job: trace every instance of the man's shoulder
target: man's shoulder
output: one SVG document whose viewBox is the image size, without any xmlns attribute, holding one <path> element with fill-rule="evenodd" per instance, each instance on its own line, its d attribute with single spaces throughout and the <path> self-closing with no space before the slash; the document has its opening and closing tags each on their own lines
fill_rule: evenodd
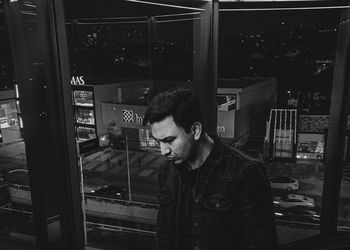
<svg viewBox="0 0 350 250">
<path fill-rule="evenodd" d="M 247 153 L 237 148 L 224 143 L 222 143 L 223 145 L 223 150 L 225 153 L 227 155 L 238 161 L 243 163 L 254 164 L 259 164 L 260 162 L 259 160 L 253 157 Z"/>
<path fill-rule="evenodd" d="M 250 172 L 263 172 L 263 162 L 253 157 L 239 149 L 233 147 L 226 144 L 223 145 L 222 155 L 223 155 L 219 169 L 219 171 L 220 171 L 227 174 L 227 173 L 231 173 L 232 176 L 240 176 L 245 173 Z"/>
</svg>

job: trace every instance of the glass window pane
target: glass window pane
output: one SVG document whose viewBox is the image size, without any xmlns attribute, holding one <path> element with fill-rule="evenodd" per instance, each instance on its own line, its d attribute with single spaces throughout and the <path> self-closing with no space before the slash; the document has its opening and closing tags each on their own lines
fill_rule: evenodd
<svg viewBox="0 0 350 250">
<path fill-rule="evenodd" d="M 331 8 L 272 8 L 250 9 L 242 7 L 238 10 L 232 2 L 220 5 L 219 26 L 218 79 L 218 132 L 222 138 L 256 158 L 263 161 L 271 181 L 279 243 L 286 243 L 319 234 L 320 213 L 323 184 L 324 152 L 326 143 L 326 135 L 329 123 L 329 114 L 340 10 Z"/>
<path fill-rule="evenodd" d="M 148 78 L 150 68 L 148 41 L 148 24 L 146 19 L 141 20 L 137 19 L 136 20 L 124 21 L 120 22 L 111 20 L 99 22 L 82 21 L 76 24 L 73 32 L 74 36 L 75 47 L 72 59 L 73 71 L 76 76 L 84 76 L 84 78 L 95 78 L 99 77 L 104 78 L 134 79 L 143 78 Z"/>
<path fill-rule="evenodd" d="M 210 4 L 206 1 L 190 1 L 185 5 L 174 4 L 168 1 L 166 5 L 137 2 L 121 1 L 106 8 L 94 18 L 81 18 L 85 13 L 74 13 L 67 21 L 67 25 L 71 64 L 73 74 L 71 81 L 77 143 L 81 158 L 85 218 L 87 229 L 87 245 L 105 249 L 123 247 L 130 249 L 155 249 L 155 228 L 158 205 L 158 169 L 165 160 L 161 155 L 158 142 L 153 138 L 149 127 L 142 126 L 143 116 L 151 99 L 161 91 L 182 86 L 193 88 L 194 76 L 201 70 L 196 68 L 197 52 L 201 50 L 200 43 L 209 38 L 203 35 L 200 26 L 204 16 L 204 11 Z M 110 7 L 117 11 L 111 15 L 107 14 Z"/>
<path fill-rule="evenodd" d="M 9 36 L 2 4 L 0 12 L 0 235 L 9 235 L 8 239 L 2 238 L 0 245 L 5 249 L 35 249 L 35 234 L 33 218 L 31 206 L 31 199 L 29 186 L 28 172 L 26 168 L 26 151 L 22 135 L 22 129 L 20 119 L 19 98 L 18 85 L 15 84 L 15 78 L 13 68 L 12 56 L 9 41 Z"/>
</svg>

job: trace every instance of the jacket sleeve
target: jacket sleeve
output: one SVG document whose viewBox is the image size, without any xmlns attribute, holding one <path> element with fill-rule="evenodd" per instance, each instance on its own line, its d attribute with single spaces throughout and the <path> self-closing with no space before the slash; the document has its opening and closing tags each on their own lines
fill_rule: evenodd
<svg viewBox="0 0 350 250">
<path fill-rule="evenodd" d="M 262 249 L 267 250 L 276 249 L 277 245 L 277 241 L 276 230 L 273 215 L 273 204 L 270 184 L 263 168 L 259 162 L 251 162 L 244 165 L 240 172 L 239 179 L 239 187 L 238 191 L 239 201 L 239 208 L 241 223 L 243 227 L 245 240 L 247 249 Z"/>
<path fill-rule="evenodd" d="M 173 233 L 174 227 L 174 199 L 170 192 L 168 185 L 169 185 L 166 167 L 162 166 L 159 171 L 158 175 L 159 191 L 158 199 L 159 203 L 159 207 L 157 217 L 157 221 L 156 225 L 157 233 L 156 250 L 167 250 L 174 249 L 174 244 L 173 240 L 174 232 Z"/>
</svg>

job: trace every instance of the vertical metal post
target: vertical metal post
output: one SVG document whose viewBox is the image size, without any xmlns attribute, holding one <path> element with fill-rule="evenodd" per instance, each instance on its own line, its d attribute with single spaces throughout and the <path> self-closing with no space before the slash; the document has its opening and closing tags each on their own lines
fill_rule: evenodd
<svg viewBox="0 0 350 250">
<path fill-rule="evenodd" d="M 203 10 L 200 14 L 200 20 L 194 20 L 193 23 L 193 89 L 199 98 L 202 106 L 202 110 L 205 110 L 204 115 L 206 130 L 213 133 L 217 133 L 217 107 L 216 103 L 217 83 L 217 52 L 219 20 L 218 17 L 218 0 L 213 0 L 211 1 L 203 2 L 202 5 Z"/>
<path fill-rule="evenodd" d="M 277 109 L 274 110 L 275 114 L 274 119 L 275 117 L 274 122 L 274 129 L 273 127 L 274 131 L 273 136 L 274 134 L 273 138 L 273 142 L 275 145 L 276 139 L 276 133 L 277 119 Z"/>
<path fill-rule="evenodd" d="M 271 119 L 272 115 L 272 111 L 270 108 L 269 122 L 268 123 L 267 130 L 265 138 L 265 141 L 268 141 L 269 139 L 270 133 L 271 121 L 272 117 Z"/>
<path fill-rule="evenodd" d="M 126 135 L 125 137 L 126 145 L 126 151 L 127 167 L 128 183 L 128 189 L 129 197 L 129 201 L 131 201 L 132 200 L 131 195 L 131 181 L 130 172 L 129 157 L 128 143 L 128 139 Z"/>
<path fill-rule="evenodd" d="M 147 25 L 148 29 L 148 55 L 150 63 L 149 70 L 149 76 L 150 78 L 154 78 L 153 69 L 153 59 L 154 61 L 153 54 L 153 44 L 156 38 L 155 37 L 155 22 L 154 17 L 149 17 L 147 21 L 148 21 Z"/>
<path fill-rule="evenodd" d="M 292 122 L 293 114 L 293 110 L 289 110 L 289 124 L 290 122 L 289 127 L 289 132 L 290 132 L 289 134 L 290 140 L 289 140 L 292 147 L 293 147 L 292 134 Z"/>
<path fill-rule="evenodd" d="M 294 130 L 294 144 L 296 144 L 297 140 L 297 110 L 295 110 L 294 113 L 294 123 L 295 121 Z"/>
<path fill-rule="evenodd" d="M 286 138 L 287 123 L 287 111 L 285 108 L 283 112 L 284 116 L 284 138 Z"/>
<path fill-rule="evenodd" d="M 81 192 L 82 208 L 83 219 L 84 235 L 84 239 L 86 245 L 87 243 L 87 236 L 86 219 L 86 213 L 85 196 L 84 190 L 83 173 L 83 163 L 82 156 L 79 156 L 79 160 L 80 174 Z"/>
<path fill-rule="evenodd" d="M 79 250 L 84 248 L 81 218 L 81 209 L 79 189 L 79 179 L 75 146 L 70 87 L 70 76 L 67 42 L 66 38 L 63 2 L 62 0 L 44 0 L 35 2 L 31 11 L 21 11 L 23 1 L 3 1 L 4 6 L 12 53 L 16 78 L 19 84 L 21 109 L 23 119 L 28 171 L 36 236 L 37 250 L 58 249 L 70 249 Z M 61 226 L 52 228 L 51 218 L 57 218 L 56 224 Z"/>
<path fill-rule="evenodd" d="M 339 208 L 341 180 L 342 175 L 344 148 L 344 143 L 347 119 L 347 109 L 349 101 L 349 87 L 350 73 L 349 69 L 350 61 L 350 23 L 346 20 L 350 20 L 350 9 L 345 9 L 341 11 L 341 18 L 339 27 L 333 79 L 333 83 L 330 113 L 330 121 L 327 139 L 326 153 L 325 170 L 322 201 L 321 220 L 320 228 L 323 235 L 335 234 L 337 230 L 338 207 Z"/>
</svg>

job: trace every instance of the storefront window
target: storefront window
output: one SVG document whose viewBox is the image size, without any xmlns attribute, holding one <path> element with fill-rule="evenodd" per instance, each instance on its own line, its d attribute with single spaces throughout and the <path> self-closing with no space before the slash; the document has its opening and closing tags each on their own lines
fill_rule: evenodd
<svg viewBox="0 0 350 250">
<path fill-rule="evenodd" d="M 93 105 L 93 93 L 92 91 L 84 90 L 73 90 L 73 101 L 75 105 L 81 106 L 85 106 L 92 107 Z"/>
<path fill-rule="evenodd" d="M 296 154 L 297 159 L 323 159 L 324 153 L 324 146 L 325 142 L 324 138 L 325 138 L 324 134 L 302 134 L 300 133 L 299 135 L 297 149 L 297 156 Z"/>
</svg>

